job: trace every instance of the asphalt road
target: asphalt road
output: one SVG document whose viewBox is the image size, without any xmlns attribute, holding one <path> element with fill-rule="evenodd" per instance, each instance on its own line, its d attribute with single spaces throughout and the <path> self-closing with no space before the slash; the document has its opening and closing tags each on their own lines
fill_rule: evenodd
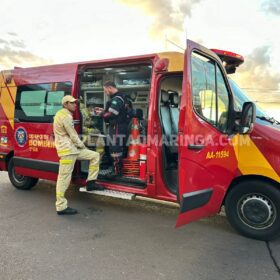
<svg viewBox="0 0 280 280">
<path fill-rule="evenodd" d="M 193 223 L 179 229 L 174 229 L 178 209 L 137 201 L 124 201 L 119 199 L 107 198 L 79 192 L 72 186 L 68 194 L 69 204 L 79 210 L 79 214 L 75 216 L 57 216 L 55 212 L 54 203 L 55 196 L 54 183 L 42 181 L 31 191 L 20 191 L 13 188 L 9 181 L 6 173 L 0 172 L 0 280 L 20 279 L 24 280 L 57 279 L 69 280 L 74 279 L 91 279 L 98 280 L 125 279 L 134 280 L 143 279 L 152 280 L 156 279 L 177 280 L 216 280 L 220 279 L 227 280 L 239 279 L 256 280 L 280 279 L 278 264 L 280 264 L 280 239 L 269 243 L 248 239 L 238 235 L 228 224 L 225 217 L 218 216 Z"/>
</svg>

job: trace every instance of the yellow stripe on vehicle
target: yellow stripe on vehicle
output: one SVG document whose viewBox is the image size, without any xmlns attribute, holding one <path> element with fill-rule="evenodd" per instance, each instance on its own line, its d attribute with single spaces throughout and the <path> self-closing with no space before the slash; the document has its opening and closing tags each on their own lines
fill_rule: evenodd
<svg viewBox="0 0 280 280">
<path fill-rule="evenodd" d="M 17 87 L 9 87 L 9 90 L 13 100 L 15 103 L 16 97 Z"/>
<path fill-rule="evenodd" d="M 2 106 L 4 112 L 6 116 L 8 121 L 9 121 L 12 128 L 13 130 L 14 128 L 14 114 L 15 106 L 13 98 L 15 98 L 16 91 L 16 87 L 10 88 L 4 87 L 1 92 L 1 98 L 0 102 Z M 9 92 L 10 89 L 10 93 Z M 11 95 L 9 94 L 11 93 Z M 13 96 L 15 97 L 12 97 Z"/>
<path fill-rule="evenodd" d="M 0 86 L 4 87 L 7 86 L 12 87 L 16 87 L 15 81 L 14 81 L 13 77 L 12 70 L 3 70 L 1 73 L 0 84 L 1 84 Z"/>
<path fill-rule="evenodd" d="M 164 59 L 165 58 L 169 60 L 168 71 L 170 72 L 179 71 L 183 71 L 184 65 L 184 54 L 180 53 L 172 52 L 162 52 L 164 53 L 159 53 L 158 55 L 160 59 Z"/>
<path fill-rule="evenodd" d="M 236 135 L 233 140 L 235 153 L 238 160 L 238 167 L 240 171 L 243 175 L 261 175 L 272 179 L 280 183 L 280 178 L 279 176 L 271 165 L 262 153 L 251 139 L 249 135 Z"/>
</svg>

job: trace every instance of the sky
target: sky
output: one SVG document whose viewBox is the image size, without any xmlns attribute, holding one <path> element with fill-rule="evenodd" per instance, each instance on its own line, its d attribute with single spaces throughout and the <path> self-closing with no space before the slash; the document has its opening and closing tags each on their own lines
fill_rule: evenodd
<svg viewBox="0 0 280 280">
<path fill-rule="evenodd" d="M 38 0 L 11 0 L 7 1 L 1 0 L 0 48 L 0 69 L 8 69 L 16 66 L 27 67 L 32 66 L 126 56 L 165 51 L 183 51 L 185 47 L 187 38 L 200 43 L 206 47 L 227 50 L 244 55 L 245 61 L 233 78 L 257 101 L 280 102 L 280 0 L 153 0 L 55 0 L 42 1 Z"/>
</svg>

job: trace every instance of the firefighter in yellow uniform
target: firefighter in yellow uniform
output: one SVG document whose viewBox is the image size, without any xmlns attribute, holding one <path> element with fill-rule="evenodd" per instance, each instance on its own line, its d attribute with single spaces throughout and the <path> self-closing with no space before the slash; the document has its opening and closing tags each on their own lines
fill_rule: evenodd
<svg viewBox="0 0 280 280">
<path fill-rule="evenodd" d="M 67 206 L 67 201 L 65 197 L 65 193 L 70 183 L 72 173 L 76 160 L 90 160 L 86 189 L 87 187 L 87 191 L 98 190 L 104 190 L 104 187 L 98 185 L 95 181 L 98 175 L 100 155 L 96 152 L 88 150 L 80 139 L 74 127 L 72 113 L 77 109 L 76 99 L 69 95 L 63 96 L 62 102 L 63 108 L 55 114 L 53 127 L 55 138 L 55 144 L 60 161 L 59 162 L 59 171 L 56 188 L 56 209 L 58 215 L 72 215 L 77 213 L 77 210 Z"/>
</svg>

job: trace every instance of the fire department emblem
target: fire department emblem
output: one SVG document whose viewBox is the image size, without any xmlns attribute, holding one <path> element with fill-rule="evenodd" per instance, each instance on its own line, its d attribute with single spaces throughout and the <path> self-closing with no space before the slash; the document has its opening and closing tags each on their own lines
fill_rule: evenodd
<svg viewBox="0 0 280 280">
<path fill-rule="evenodd" d="M 22 147 L 26 144 L 27 140 L 27 133 L 25 129 L 21 127 L 20 127 L 16 130 L 15 134 L 15 138 L 17 143 L 20 147 Z"/>
</svg>

